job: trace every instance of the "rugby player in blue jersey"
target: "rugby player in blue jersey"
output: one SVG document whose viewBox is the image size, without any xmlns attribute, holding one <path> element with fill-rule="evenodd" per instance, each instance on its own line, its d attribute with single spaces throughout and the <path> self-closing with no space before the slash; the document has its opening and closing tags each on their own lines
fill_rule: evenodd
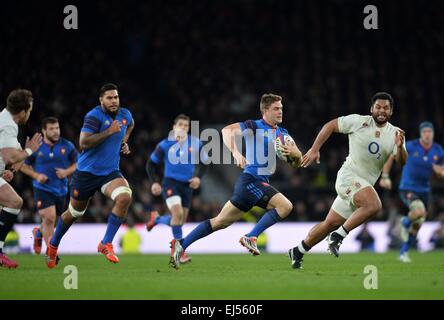
<svg viewBox="0 0 444 320">
<path fill-rule="evenodd" d="M 34 245 L 34 250 L 36 254 L 40 254 L 42 245 L 42 238 L 44 239 L 47 247 L 48 247 L 50 237 L 53 235 L 57 214 L 62 214 L 66 208 L 66 196 L 68 192 L 68 177 L 75 172 L 78 153 L 73 144 L 69 141 L 60 137 L 60 128 L 58 119 L 53 117 L 49 117 L 42 120 L 43 143 L 36 152 L 26 159 L 25 163 L 20 170 L 33 179 L 34 200 L 42 222 L 40 226 L 33 229 Z"/>
<path fill-rule="evenodd" d="M 407 216 L 403 217 L 401 221 L 401 237 L 404 243 L 401 248 L 400 253 L 399 260 L 406 263 L 412 262 L 407 252 L 415 241 L 419 230 L 426 218 L 429 199 L 431 190 L 430 185 L 430 179 L 434 173 L 440 178 L 444 178 L 444 148 L 439 144 L 434 142 L 434 125 L 430 122 L 422 122 L 419 127 L 420 138 L 406 142 L 406 147 L 409 155 L 402 171 L 402 175 L 399 187 L 399 191 L 401 199 L 409 211 Z M 393 162 L 393 158 L 390 158 L 385 164 L 380 181 L 380 186 L 387 189 L 392 189 L 392 184 L 389 175 Z"/>
<path fill-rule="evenodd" d="M 215 218 L 209 219 L 201 223 L 182 240 L 172 239 L 171 244 L 170 265 L 175 268 L 179 268 L 181 255 L 192 243 L 216 231 L 226 228 L 238 220 L 255 205 L 268 210 L 256 225 L 251 232 L 241 237 L 240 242 L 249 251 L 254 255 L 259 255 L 260 251 L 257 247 L 257 238 L 263 231 L 289 215 L 293 207 L 292 203 L 281 193 L 269 184 L 269 176 L 274 172 L 276 157 L 274 146 L 276 137 L 283 134 L 288 134 L 287 130 L 277 126 L 282 122 L 283 112 L 282 97 L 272 94 L 265 94 L 261 97 L 260 106 L 262 116 L 261 120 L 250 120 L 229 125 L 222 130 L 223 140 L 225 144 L 232 153 L 237 165 L 244 169 L 236 183 L 232 197 L 224 206 L 221 211 Z M 284 144 L 284 154 L 294 159 L 292 166 L 298 167 L 300 162 L 301 153 L 295 144 L 290 145 Z M 246 157 L 244 157 L 236 145 L 235 140 L 236 135 L 243 135 L 246 147 Z"/>
<path fill-rule="evenodd" d="M 126 154 L 130 153 L 127 142 L 134 127 L 134 121 L 129 110 L 120 106 L 120 102 L 117 85 L 111 84 L 105 84 L 100 91 L 100 104 L 87 113 L 81 130 L 79 144 L 82 151 L 78 159 L 77 168 L 73 175 L 70 187 L 70 201 L 69 206 L 58 221 L 54 234 L 50 241 L 47 260 L 48 268 L 53 268 L 58 264 L 57 250 L 63 236 L 74 222 L 85 213 L 89 200 L 97 191 L 101 191 L 106 197 L 114 201 L 114 206 L 108 218 L 108 224 L 105 235 L 98 245 L 97 250 L 105 256 L 108 261 L 118 264 L 119 260 L 114 252 L 112 241 L 127 214 L 131 201 L 132 191 L 119 169 L 120 153 Z"/>
<path fill-rule="evenodd" d="M 158 144 L 148 160 L 146 166 L 146 170 L 152 184 L 151 189 L 153 195 L 156 196 L 162 195 L 171 214 L 166 214 L 159 216 L 157 211 L 152 212 L 146 230 L 151 231 L 154 226 L 158 224 L 163 224 L 171 226 L 174 239 L 179 240 L 183 238 L 182 227 L 186 221 L 191 203 L 193 190 L 200 188 L 201 179 L 206 169 L 205 162 L 208 158 L 205 153 L 200 157 L 202 143 L 199 139 L 188 134 L 190 127 L 190 118 L 184 114 L 180 114 L 175 118 L 173 128 L 168 138 L 164 139 Z M 184 251 L 180 260 L 182 264 L 190 262 L 191 258 Z M 163 164 L 163 174 L 160 169 Z M 160 183 L 163 175 L 162 185 Z"/>
</svg>

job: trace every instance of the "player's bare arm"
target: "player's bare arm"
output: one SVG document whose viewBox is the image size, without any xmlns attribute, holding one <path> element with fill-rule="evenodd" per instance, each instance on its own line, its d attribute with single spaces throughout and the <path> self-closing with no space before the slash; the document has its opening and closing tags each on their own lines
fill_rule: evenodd
<svg viewBox="0 0 444 320">
<path fill-rule="evenodd" d="M 335 118 L 324 125 L 323 127 L 317 136 L 312 146 L 302 158 L 301 167 L 305 168 L 309 166 L 315 159 L 318 165 L 320 162 L 320 150 L 323 144 L 326 142 L 333 132 L 339 132 L 338 124 L 338 120 L 339 119 Z"/>
<path fill-rule="evenodd" d="M 392 156 L 390 156 L 384 166 L 383 169 L 379 183 L 380 187 L 385 188 L 383 189 L 391 190 L 392 188 L 392 183 L 389 175 L 394 161 L 394 157 Z"/>
<path fill-rule="evenodd" d="M 24 160 L 28 157 L 38 149 L 42 143 L 42 135 L 39 133 L 35 133 L 31 139 L 27 138 L 25 146 L 25 150 L 18 150 L 14 148 L 4 148 L 0 151 L 3 158 L 6 164 L 13 164 L 18 163 Z"/>
<path fill-rule="evenodd" d="M 225 127 L 222 129 L 222 133 L 223 141 L 224 143 L 233 155 L 233 156 L 236 161 L 236 163 L 239 167 L 244 168 L 246 164 L 246 159 L 238 149 L 235 141 L 235 137 L 242 134 L 240 125 L 239 123 L 235 123 Z"/>
<path fill-rule="evenodd" d="M 30 177 L 38 182 L 42 184 L 46 183 L 46 182 L 48 178 L 46 175 L 35 171 L 32 166 L 26 165 L 28 164 L 23 164 L 20 170 L 21 172 Z"/>
<path fill-rule="evenodd" d="M 444 166 L 440 165 L 434 164 L 432 165 L 434 173 L 439 177 L 439 178 L 444 179 Z"/>
<path fill-rule="evenodd" d="M 75 171 L 77 167 L 77 165 L 78 164 L 74 163 L 72 165 L 65 169 L 61 168 L 55 168 L 57 177 L 60 179 L 63 179 L 67 177 L 72 175 Z"/>
<path fill-rule="evenodd" d="M 408 154 L 404 147 L 405 137 L 405 132 L 401 130 L 396 131 L 395 142 L 397 148 L 397 152 L 394 158 L 397 163 L 401 165 L 405 164 L 407 160 Z"/>
<path fill-rule="evenodd" d="M 93 134 L 91 133 L 85 132 L 81 132 L 79 142 L 80 148 L 83 150 L 87 149 L 92 148 L 100 144 L 107 138 L 113 134 L 121 131 L 121 127 L 122 125 L 118 120 L 114 120 L 108 129 L 102 132 Z"/>
<path fill-rule="evenodd" d="M 122 142 L 122 146 L 121 151 L 123 154 L 130 154 L 131 152 L 129 146 L 127 142 L 135 126 L 135 125 L 134 118 L 130 126 L 128 127 Z"/>
</svg>

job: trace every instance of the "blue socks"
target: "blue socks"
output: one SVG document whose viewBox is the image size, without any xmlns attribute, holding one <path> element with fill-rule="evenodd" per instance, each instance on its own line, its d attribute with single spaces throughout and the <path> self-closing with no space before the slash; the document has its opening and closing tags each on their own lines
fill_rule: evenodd
<svg viewBox="0 0 444 320">
<path fill-rule="evenodd" d="M 163 215 L 156 218 L 155 224 L 164 224 L 170 226 L 171 224 L 171 214 L 165 214 L 167 215 Z"/>
<path fill-rule="evenodd" d="M 208 219 L 199 224 L 196 228 L 191 231 L 191 233 L 186 236 L 181 242 L 181 244 L 184 250 L 188 247 L 193 243 L 198 240 L 209 235 L 209 234 L 213 233 L 213 230 L 211 226 L 210 220 Z"/>
<path fill-rule="evenodd" d="M 113 239 L 124 219 L 119 217 L 113 213 L 112 212 L 109 216 L 107 229 L 104 237 L 101 244 L 112 243 Z"/>
<path fill-rule="evenodd" d="M 416 236 L 409 234 L 409 237 L 407 242 L 405 242 L 401 248 L 400 253 L 401 255 L 407 252 L 414 243 L 416 239 Z"/>
<path fill-rule="evenodd" d="M 182 226 L 171 226 L 174 239 L 178 240 L 182 239 L 183 235 L 182 230 Z"/>
<path fill-rule="evenodd" d="M 258 222 L 250 233 L 246 234 L 247 237 L 257 237 L 265 230 L 276 223 L 282 220 L 282 219 L 278 214 L 276 210 L 277 209 L 272 209 L 264 214 L 260 220 Z"/>
<path fill-rule="evenodd" d="M 64 224 L 61 217 L 58 220 L 57 224 L 56 229 L 51 239 L 50 244 L 55 247 L 58 247 L 61 240 L 64 235 L 68 230 L 70 228 L 71 224 L 69 225 Z"/>
<path fill-rule="evenodd" d="M 36 233 L 36 237 L 38 238 L 42 238 L 42 235 L 40 227 L 39 227 Z"/>
</svg>

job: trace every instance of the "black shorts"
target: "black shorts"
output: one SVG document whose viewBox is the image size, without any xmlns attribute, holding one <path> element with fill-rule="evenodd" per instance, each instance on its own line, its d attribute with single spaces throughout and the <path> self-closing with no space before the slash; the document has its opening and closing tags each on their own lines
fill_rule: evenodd
<svg viewBox="0 0 444 320">
<path fill-rule="evenodd" d="M 76 200 L 81 201 L 87 200 L 93 196 L 96 191 L 100 191 L 101 187 L 107 183 L 115 179 L 119 178 L 123 178 L 123 176 L 119 170 L 114 171 L 107 175 L 102 176 L 98 176 L 87 172 L 81 171 L 76 170 L 73 175 L 71 180 L 70 187 L 70 194 L 72 198 Z"/>
<path fill-rule="evenodd" d="M 411 203 L 416 200 L 421 200 L 424 204 L 427 211 L 429 199 L 429 192 L 418 192 L 406 190 L 400 190 L 399 193 L 400 193 L 400 197 L 404 204 L 407 208 L 410 208 Z"/>
<path fill-rule="evenodd" d="M 164 178 L 162 184 L 162 195 L 165 200 L 173 196 L 177 196 L 181 197 L 182 205 L 183 208 L 190 208 L 193 191 L 189 186 L 189 182 L 183 182 L 179 181 L 169 178 Z"/>
<path fill-rule="evenodd" d="M 40 210 L 45 209 L 52 206 L 55 206 L 56 212 L 56 214 L 62 214 L 66 209 L 66 195 L 64 196 L 59 196 L 49 192 L 36 188 L 34 188 L 34 198 L 37 209 L 38 210 Z"/>
<path fill-rule="evenodd" d="M 253 206 L 258 206 L 262 208 L 266 209 L 269 201 L 272 197 L 280 192 L 272 186 L 267 182 L 263 181 L 252 175 L 247 173 L 242 173 L 238 179 L 236 183 L 232 197 L 230 200 L 232 204 L 242 211 L 246 212 L 250 210 Z"/>
</svg>

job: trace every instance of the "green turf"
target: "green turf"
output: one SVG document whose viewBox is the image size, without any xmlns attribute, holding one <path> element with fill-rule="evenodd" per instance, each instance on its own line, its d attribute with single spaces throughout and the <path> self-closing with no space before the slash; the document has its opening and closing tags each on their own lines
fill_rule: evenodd
<svg viewBox="0 0 444 320">
<path fill-rule="evenodd" d="M 168 256 L 160 255 L 120 256 L 121 262 L 116 265 L 109 263 L 100 255 L 82 256 L 64 255 L 58 267 L 52 270 L 47 269 L 43 257 L 27 255 L 11 256 L 21 262 L 17 270 L 0 269 L 0 299 L 196 299 L 444 299 L 444 252 L 424 253 L 412 253 L 413 264 L 401 264 L 396 259 L 396 253 L 392 252 L 385 254 L 344 254 L 338 259 L 328 255 L 319 255 L 315 254 L 306 256 L 303 270 L 293 270 L 287 257 L 283 254 L 273 255 L 267 254 L 256 257 L 245 255 L 193 255 L 193 260 L 191 264 L 181 266 L 181 270 L 175 270 L 168 267 Z M 364 268 L 367 264 L 378 267 L 378 290 L 364 290 Z M 64 289 L 64 268 L 68 265 L 75 265 L 78 269 L 78 290 L 68 290 Z"/>
</svg>

